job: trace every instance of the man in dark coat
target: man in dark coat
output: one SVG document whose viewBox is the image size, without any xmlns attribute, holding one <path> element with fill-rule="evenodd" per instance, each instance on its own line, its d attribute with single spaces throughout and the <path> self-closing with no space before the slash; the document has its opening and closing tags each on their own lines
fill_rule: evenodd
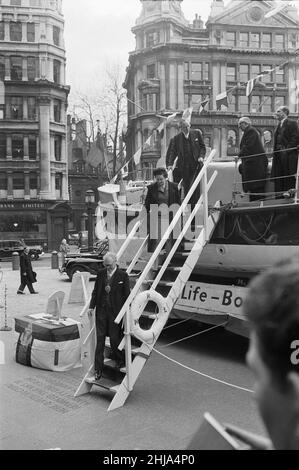
<svg viewBox="0 0 299 470">
<path fill-rule="evenodd" d="M 181 132 L 171 139 L 167 152 L 166 161 L 168 167 L 172 166 L 177 156 L 178 157 L 177 168 L 174 172 L 174 177 L 176 182 L 183 180 L 184 195 L 186 196 L 195 178 L 202 167 L 204 158 L 206 153 L 206 149 L 200 130 L 191 130 L 189 122 L 182 120 L 180 124 Z M 190 201 L 192 206 L 196 203 L 200 196 L 200 186 L 195 191 Z"/>
<path fill-rule="evenodd" d="M 103 258 L 104 269 L 99 270 L 89 306 L 88 314 L 92 315 L 94 308 L 96 308 L 96 333 L 97 341 L 95 353 L 95 380 L 99 380 L 102 374 L 104 362 L 104 356 L 105 340 L 106 336 L 110 336 L 110 343 L 112 351 L 112 357 L 116 362 L 118 368 L 124 367 L 125 363 L 124 351 L 120 351 L 118 348 L 122 338 L 122 331 L 121 326 L 115 323 L 114 321 L 124 304 L 130 293 L 129 278 L 127 273 L 118 268 L 116 254 L 109 252 Z"/>
<path fill-rule="evenodd" d="M 147 193 L 144 205 L 148 215 L 147 220 L 150 237 L 148 244 L 148 251 L 153 253 L 163 233 L 168 226 L 181 203 L 180 195 L 179 193 L 177 184 L 171 182 L 167 180 L 168 175 L 165 168 L 156 168 L 153 173 L 156 182 L 147 187 Z M 172 244 L 173 236 L 171 235 L 165 245 L 166 252 L 169 252 Z M 164 218 L 164 227 L 162 227 L 162 221 Z"/>
<path fill-rule="evenodd" d="M 296 187 L 296 178 L 298 159 L 299 131 L 298 124 L 294 121 L 289 119 L 289 108 L 282 106 L 277 109 L 276 114 L 278 125 L 274 134 L 274 150 L 271 177 L 279 179 L 274 179 L 275 191 L 278 192 L 285 192 Z"/>
<path fill-rule="evenodd" d="M 35 291 L 32 285 L 32 284 L 36 282 L 36 276 L 32 268 L 31 260 L 29 254 L 29 248 L 25 246 L 25 247 L 22 254 L 21 252 L 20 259 L 20 271 L 21 283 L 18 289 L 17 294 L 24 294 L 24 290 L 27 285 L 28 289 L 31 294 L 35 294 L 39 293 Z"/>
<path fill-rule="evenodd" d="M 249 197 L 250 201 L 261 199 L 265 196 L 258 194 L 250 194 L 253 193 L 264 193 L 266 185 L 268 161 L 259 133 L 251 124 L 251 120 L 247 117 L 244 117 L 239 120 L 238 124 L 243 132 L 243 135 L 240 144 L 240 151 L 238 156 L 242 162 L 239 168 L 242 178 L 243 188 L 245 192 L 249 192 Z"/>
</svg>

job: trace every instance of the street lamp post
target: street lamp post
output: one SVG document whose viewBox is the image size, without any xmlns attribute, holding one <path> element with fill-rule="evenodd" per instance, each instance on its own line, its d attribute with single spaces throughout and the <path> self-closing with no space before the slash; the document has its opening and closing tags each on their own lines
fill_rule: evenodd
<svg viewBox="0 0 299 470">
<path fill-rule="evenodd" d="M 92 190 L 87 190 L 85 194 L 85 200 L 87 205 L 88 225 L 88 251 L 91 252 L 93 251 L 93 229 L 94 231 L 93 222 L 93 215 L 95 198 L 94 193 Z"/>
</svg>

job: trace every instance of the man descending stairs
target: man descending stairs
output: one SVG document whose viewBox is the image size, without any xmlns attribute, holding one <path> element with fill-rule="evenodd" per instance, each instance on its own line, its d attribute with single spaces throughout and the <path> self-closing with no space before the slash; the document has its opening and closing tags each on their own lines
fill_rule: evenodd
<svg viewBox="0 0 299 470">
<path fill-rule="evenodd" d="M 123 319 L 124 327 L 124 337 L 119 346 L 120 351 L 125 348 L 126 368 L 113 373 L 109 371 L 109 380 L 94 381 L 92 377 L 94 372 L 93 355 L 95 348 L 95 324 L 90 319 L 90 331 L 83 344 L 82 356 L 85 375 L 74 396 L 78 396 L 90 391 L 94 384 L 116 393 L 107 411 L 116 409 L 124 404 L 153 349 L 168 319 L 170 313 L 177 300 L 180 296 L 193 270 L 204 247 L 211 237 L 219 216 L 219 211 L 209 215 L 207 194 L 217 175 L 216 171 L 207 182 L 207 168 L 214 156 L 214 150 L 207 159 L 180 207 L 144 269 L 115 320 L 118 326 Z M 153 267 L 161 252 L 168 238 L 180 220 L 185 211 L 190 198 L 200 182 L 202 182 L 202 194 L 187 220 L 163 263 L 155 271 Z M 203 225 L 189 251 L 183 253 L 178 257 L 178 252 L 185 236 L 196 214 L 201 207 L 203 207 Z M 152 324 L 149 329 L 145 330 L 139 325 L 139 319 L 147 308 L 153 308 L 153 305 L 158 307 L 158 313 L 154 315 Z M 134 236 L 130 234 L 121 249 L 123 253 Z M 132 348 L 132 334 L 139 342 L 139 347 Z M 104 375 L 111 365 L 107 359 L 104 369 Z M 135 264 L 141 251 L 141 247 L 133 260 Z M 130 273 L 134 266 L 133 261 L 126 272 Z M 150 286 L 149 290 L 144 290 L 145 285 Z M 111 377 L 114 373 L 115 381 L 111 381 Z M 83 315 L 88 309 L 88 305 L 83 312 Z M 117 253 L 119 259 L 121 253 Z"/>
</svg>

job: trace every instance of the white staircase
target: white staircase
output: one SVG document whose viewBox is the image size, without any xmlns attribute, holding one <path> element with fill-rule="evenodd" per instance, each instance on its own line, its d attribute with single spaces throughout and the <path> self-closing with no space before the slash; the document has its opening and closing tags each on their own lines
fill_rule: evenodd
<svg viewBox="0 0 299 470">
<path fill-rule="evenodd" d="M 170 312 L 181 294 L 193 270 L 204 247 L 210 238 L 218 220 L 220 212 L 216 210 L 209 214 L 208 203 L 208 192 L 217 175 L 216 170 L 208 182 L 207 177 L 207 169 L 216 152 L 212 151 L 203 166 L 178 211 L 175 215 L 158 246 L 145 267 L 115 321 L 117 323 L 124 322 L 124 337 L 118 349 L 125 349 L 126 363 L 125 370 L 114 370 L 112 361 L 106 360 L 105 367 L 110 368 L 109 377 L 96 382 L 91 382 L 90 378 L 94 373 L 95 329 L 94 320 L 89 323 L 90 330 L 83 343 L 82 356 L 84 371 L 84 377 L 75 394 L 77 396 L 88 393 L 94 385 L 108 389 L 115 394 L 108 409 L 110 411 L 123 406 L 151 353 L 168 319 Z M 196 188 L 201 182 L 201 196 L 182 229 L 171 250 L 162 264 L 156 269 L 156 260 L 160 258 L 160 254 L 167 240 L 181 219 Z M 195 215 L 200 209 L 203 210 L 203 224 L 199 229 L 197 237 L 191 245 L 190 251 L 182 254 L 182 265 L 177 265 L 174 260 Z M 141 329 L 137 320 L 147 306 L 147 297 L 149 301 L 153 299 L 159 303 L 159 313 L 152 316 L 154 319 L 149 331 Z M 140 223 L 138 221 L 118 254 L 119 259 L 138 230 Z M 128 269 L 127 274 L 131 273 L 147 240 L 145 240 Z M 142 345 L 134 349 L 131 344 L 131 338 L 134 334 Z M 84 308 L 81 315 L 85 314 L 88 309 L 89 301 Z M 149 290 L 144 292 L 145 285 L 150 286 Z"/>
</svg>

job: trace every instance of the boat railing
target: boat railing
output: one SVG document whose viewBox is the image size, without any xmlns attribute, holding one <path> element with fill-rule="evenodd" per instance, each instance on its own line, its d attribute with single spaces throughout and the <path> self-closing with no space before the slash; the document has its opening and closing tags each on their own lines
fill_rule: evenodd
<svg viewBox="0 0 299 470">
<path fill-rule="evenodd" d="M 217 176 L 217 172 L 215 171 L 209 181 L 207 181 L 207 172 L 208 166 L 211 162 L 216 154 L 216 150 L 213 150 L 205 160 L 202 168 L 193 183 L 189 191 L 185 197 L 182 203 L 165 232 L 161 240 L 158 244 L 154 252 L 143 270 L 141 275 L 136 283 L 118 315 L 114 321 L 119 324 L 125 315 L 130 305 L 142 286 L 142 285 L 164 247 L 171 234 L 186 211 L 189 202 L 193 194 L 200 183 L 202 183 L 202 194 L 182 230 L 178 236 L 175 243 L 175 247 L 179 246 L 183 238 L 191 223 L 194 216 L 203 204 L 203 230 L 205 230 L 208 218 L 208 191 Z M 176 251 L 172 248 L 171 252 L 172 254 Z M 168 255 L 167 260 L 172 259 Z M 206 234 L 205 235 L 205 239 L 207 239 Z"/>
</svg>

